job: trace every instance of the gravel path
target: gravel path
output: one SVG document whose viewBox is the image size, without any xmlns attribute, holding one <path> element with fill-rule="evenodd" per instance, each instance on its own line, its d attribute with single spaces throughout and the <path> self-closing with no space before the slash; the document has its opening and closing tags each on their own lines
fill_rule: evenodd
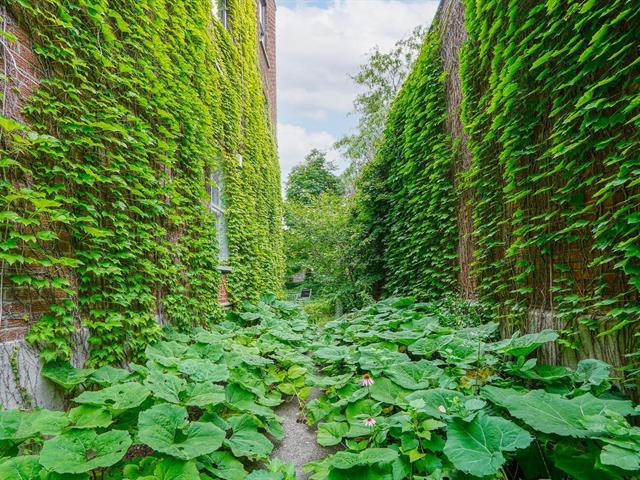
<svg viewBox="0 0 640 480">
<path fill-rule="evenodd" d="M 334 451 L 320 446 L 315 442 L 316 436 L 315 430 L 303 423 L 298 421 L 300 411 L 298 402 L 294 399 L 282 405 L 275 412 L 283 418 L 283 426 L 285 433 L 283 440 L 276 446 L 271 457 L 278 458 L 285 462 L 294 464 L 296 468 L 296 475 L 298 480 L 307 480 L 310 475 L 303 472 L 303 465 L 311 461 L 323 458 Z M 322 392 L 314 391 L 308 400 L 315 398 Z"/>
</svg>

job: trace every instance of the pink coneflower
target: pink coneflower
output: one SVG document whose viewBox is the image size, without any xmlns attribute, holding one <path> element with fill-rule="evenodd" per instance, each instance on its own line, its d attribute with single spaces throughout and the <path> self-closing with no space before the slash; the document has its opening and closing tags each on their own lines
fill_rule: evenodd
<svg viewBox="0 0 640 480">
<path fill-rule="evenodd" d="M 365 373 L 362 378 L 361 385 L 365 387 L 369 387 L 374 384 L 374 379 L 367 373 Z"/>
<path fill-rule="evenodd" d="M 372 427 L 376 425 L 376 422 L 375 418 L 371 417 L 369 417 L 365 419 L 364 418 L 363 423 L 364 425 L 370 427 Z"/>
</svg>

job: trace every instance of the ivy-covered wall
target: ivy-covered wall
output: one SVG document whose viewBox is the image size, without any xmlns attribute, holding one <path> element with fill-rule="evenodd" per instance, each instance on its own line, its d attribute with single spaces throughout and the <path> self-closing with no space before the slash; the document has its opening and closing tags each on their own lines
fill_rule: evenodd
<svg viewBox="0 0 640 480">
<path fill-rule="evenodd" d="M 435 270 L 444 273 L 455 271 L 450 265 L 459 236 L 451 221 L 464 207 L 473 214 L 473 222 L 465 221 L 473 230 L 473 259 L 458 257 L 458 264 L 471 271 L 479 300 L 492 307 L 506 335 L 516 330 L 562 329 L 564 346 L 574 348 L 578 357 L 592 354 L 620 366 L 633 361 L 640 315 L 640 36 L 640 11 L 631 1 L 464 0 L 464 9 L 447 0 L 424 48 L 437 41 L 435 33 L 464 45 L 459 59 L 462 90 L 458 93 L 441 74 L 441 61 L 435 54 L 426 67 L 422 57 L 412 74 L 423 79 L 408 81 L 395 103 L 381 153 L 359 182 L 360 212 L 385 212 L 380 222 L 375 215 L 361 216 L 375 238 L 381 239 L 379 277 L 385 279 L 387 292 L 417 293 L 424 297 L 458 287 L 433 275 Z M 444 142 L 441 136 L 445 105 L 461 104 L 465 145 L 471 153 L 469 162 L 456 161 L 460 142 L 452 140 L 454 155 L 433 157 Z M 463 13 L 466 32 L 447 35 L 447 28 L 457 29 Z M 440 52 L 450 64 L 457 64 L 446 56 L 457 48 L 441 44 Z M 397 127 L 420 117 L 417 131 Z M 412 96 L 415 104 L 409 109 L 402 108 Z M 440 93 L 446 84 L 446 103 Z M 444 129 L 452 133 L 450 118 Z M 571 361 L 559 354 L 555 361 Z M 430 216 L 431 212 L 442 212 L 442 217 Z M 460 114 L 454 107 L 447 115 Z M 449 97 L 461 93 L 460 101 Z"/>
<path fill-rule="evenodd" d="M 361 256 L 367 259 L 370 276 L 382 283 L 386 294 L 413 295 L 424 300 L 455 289 L 456 277 L 456 243 L 451 240 L 457 238 L 456 197 L 453 187 L 453 154 L 451 138 L 444 131 L 445 114 L 442 61 L 439 50 L 439 34 L 434 31 L 428 34 L 414 67 L 394 102 L 390 112 L 381 148 L 372 162 L 365 167 L 357 186 L 355 217 L 360 235 L 358 243 L 364 246 Z"/>
<path fill-rule="evenodd" d="M 262 86 L 257 55 L 256 2 L 252 0 L 228 0 L 228 29 L 212 16 L 211 0 L 2 0 L 1 4 L 30 39 L 40 65 L 39 85 L 23 103 L 20 115 L 9 116 L 5 108 L 1 119 L 0 250 L 3 295 L 12 289 L 24 304 L 45 303 L 46 311 L 36 319 L 27 308 L 24 321 L 36 320 L 27 338 L 40 347 L 45 360 L 70 357 L 74 347 L 71 335 L 81 327 L 89 330 L 90 363 L 118 363 L 134 357 L 158 332 L 158 318 L 182 327 L 215 321 L 222 314 L 217 300 L 220 280 L 215 216 L 209 210 L 211 174 L 222 170 L 230 257 L 229 291 L 233 301 L 279 291 L 283 272 L 280 183 L 276 148 Z M 7 30 L 2 34 L 5 74 L 11 65 L 11 45 L 17 38 Z M 3 102 L 10 96 L 6 87 Z"/>
</svg>

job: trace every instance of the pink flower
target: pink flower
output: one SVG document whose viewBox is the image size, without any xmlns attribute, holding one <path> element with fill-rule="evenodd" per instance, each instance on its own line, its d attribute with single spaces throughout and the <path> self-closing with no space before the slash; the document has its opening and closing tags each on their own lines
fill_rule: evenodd
<svg viewBox="0 0 640 480">
<path fill-rule="evenodd" d="M 361 383 L 361 385 L 365 387 L 369 387 L 374 384 L 374 379 L 367 373 L 366 372 L 363 376 Z"/>
<path fill-rule="evenodd" d="M 366 426 L 372 427 L 376 425 L 376 421 L 375 418 L 371 417 L 369 417 L 363 420 L 363 424 Z"/>
</svg>

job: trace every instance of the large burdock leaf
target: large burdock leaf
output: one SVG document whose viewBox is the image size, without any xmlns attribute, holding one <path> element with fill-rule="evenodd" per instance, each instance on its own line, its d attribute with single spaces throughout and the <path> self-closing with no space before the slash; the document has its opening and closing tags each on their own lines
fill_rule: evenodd
<svg viewBox="0 0 640 480">
<path fill-rule="evenodd" d="M 74 428 L 100 428 L 109 426 L 112 422 L 112 415 L 106 408 L 89 405 L 79 405 L 81 406 L 71 409 L 68 413 L 68 417 Z"/>
<path fill-rule="evenodd" d="M 48 469 L 58 473 L 81 473 L 90 471 L 96 468 L 107 467 L 114 465 L 123 458 L 132 442 L 128 433 L 120 430 L 113 430 L 99 435 L 91 430 L 73 430 L 45 442 L 41 451 L 40 460 L 41 465 Z"/>
<path fill-rule="evenodd" d="M 68 390 L 86 381 L 89 376 L 93 373 L 93 370 L 85 369 L 79 369 L 75 368 L 68 362 L 64 362 L 62 363 L 48 363 L 44 365 L 41 371 L 41 375 L 45 378 Z"/>
<path fill-rule="evenodd" d="M 427 390 L 416 391 L 406 396 L 406 401 L 410 406 L 419 411 L 436 418 L 446 418 L 451 410 L 455 407 L 464 403 L 465 396 L 461 393 L 456 391 L 444 389 L 431 389 Z"/>
<path fill-rule="evenodd" d="M 205 359 L 188 359 L 181 361 L 178 365 L 178 370 L 182 373 L 189 376 L 192 381 L 199 382 L 223 382 L 229 379 L 229 373 L 226 364 L 217 364 Z"/>
<path fill-rule="evenodd" d="M 0 463 L 0 479 L 5 480 L 33 480 L 40 479 L 40 472 L 42 471 L 42 467 L 39 462 L 38 456 L 21 456 L 12 458 Z"/>
<path fill-rule="evenodd" d="M 319 445 L 327 447 L 339 444 L 344 436 L 349 432 L 349 424 L 345 422 L 326 422 L 328 423 L 323 423 L 318 426 L 317 437 L 317 442 Z"/>
<path fill-rule="evenodd" d="M 60 434 L 65 427 L 70 423 L 64 412 L 45 410 L 47 409 L 38 409 L 31 411 L 23 411 L 15 409 L 7 411 L 0 411 L 0 440 L 9 440 L 18 441 L 37 436 L 47 436 Z"/>
<path fill-rule="evenodd" d="M 104 406 L 117 413 L 140 406 L 151 393 L 148 388 L 138 383 L 131 382 L 116 385 L 97 391 L 85 391 L 74 399 L 75 403 L 99 406 Z"/>
<path fill-rule="evenodd" d="M 243 464 L 230 453 L 225 451 L 217 451 L 200 459 L 205 469 L 216 476 L 221 478 L 224 480 L 246 480 L 247 474 Z"/>
<path fill-rule="evenodd" d="M 443 370 L 426 360 L 394 365 L 384 370 L 384 373 L 396 384 L 404 388 L 412 390 L 421 390 L 438 385 L 440 379 L 444 374 Z"/>
<path fill-rule="evenodd" d="M 113 385 L 121 382 L 131 377 L 131 373 L 127 370 L 106 365 L 98 369 L 91 374 L 90 379 L 93 382 L 103 386 Z"/>
<path fill-rule="evenodd" d="M 232 451 L 234 455 L 238 457 L 243 456 L 251 458 L 256 457 L 265 457 L 269 455 L 273 449 L 273 445 L 268 438 L 258 431 L 259 424 L 252 416 L 245 414 L 246 415 L 235 416 L 227 419 L 233 430 L 233 434 L 225 443 Z"/>
<path fill-rule="evenodd" d="M 457 469 L 475 476 L 482 477 L 495 474 L 506 461 L 503 452 L 511 452 L 528 446 L 533 439 L 529 433 L 511 421 L 498 417 L 493 417 L 480 414 L 468 423 L 456 418 L 448 426 L 447 439 L 444 449 L 444 453 Z"/>
<path fill-rule="evenodd" d="M 194 383 L 188 385 L 188 387 L 182 403 L 186 405 L 202 407 L 209 405 L 216 405 L 224 402 L 226 398 L 225 389 L 223 386 L 203 383 Z"/>
<path fill-rule="evenodd" d="M 547 329 L 539 332 L 520 336 L 516 333 L 513 337 L 494 344 L 493 348 L 496 352 L 516 356 L 525 356 L 537 349 L 543 344 L 557 340 L 558 335 L 555 331 Z"/>
<path fill-rule="evenodd" d="M 190 460 L 202 455 L 214 452 L 222 445 L 225 435 L 224 431 L 212 423 L 195 422 L 189 423 L 187 411 L 184 407 L 168 404 L 160 404 L 140 413 L 138 422 L 139 434 L 139 440 L 155 450 L 183 460 Z"/>
<path fill-rule="evenodd" d="M 187 350 L 187 346 L 173 341 L 169 342 L 160 342 L 153 345 L 149 345 L 145 350 L 145 354 L 148 359 L 156 362 L 165 367 L 176 367 L 180 361 L 184 358 L 184 355 Z"/>
<path fill-rule="evenodd" d="M 603 399 L 595 397 L 589 393 L 570 399 L 565 398 L 560 395 L 549 393 L 543 390 L 535 390 L 524 393 L 511 389 L 503 389 L 495 387 L 485 387 L 482 391 L 484 396 L 496 404 L 506 408 L 510 414 L 524 422 L 536 430 L 541 432 L 581 438 L 592 436 L 593 432 L 584 426 L 584 422 L 588 416 L 601 415 L 606 409 L 624 416 L 634 413 L 631 401 Z"/>
<path fill-rule="evenodd" d="M 152 370 L 149 375 L 144 381 L 144 385 L 150 389 L 155 397 L 159 398 L 171 403 L 180 403 L 180 393 L 186 389 L 187 384 L 184 380 L 174 375 L 163 373 L 157 370 Z"/>
<path fill-rule="evenodd" d="M 200 476 L 196 465 L 194 461 L 185 461 L 172 458 L 165 458 L 158 463 L 155 468 L 153 480 L 199 480 Z"/>
</svg>

